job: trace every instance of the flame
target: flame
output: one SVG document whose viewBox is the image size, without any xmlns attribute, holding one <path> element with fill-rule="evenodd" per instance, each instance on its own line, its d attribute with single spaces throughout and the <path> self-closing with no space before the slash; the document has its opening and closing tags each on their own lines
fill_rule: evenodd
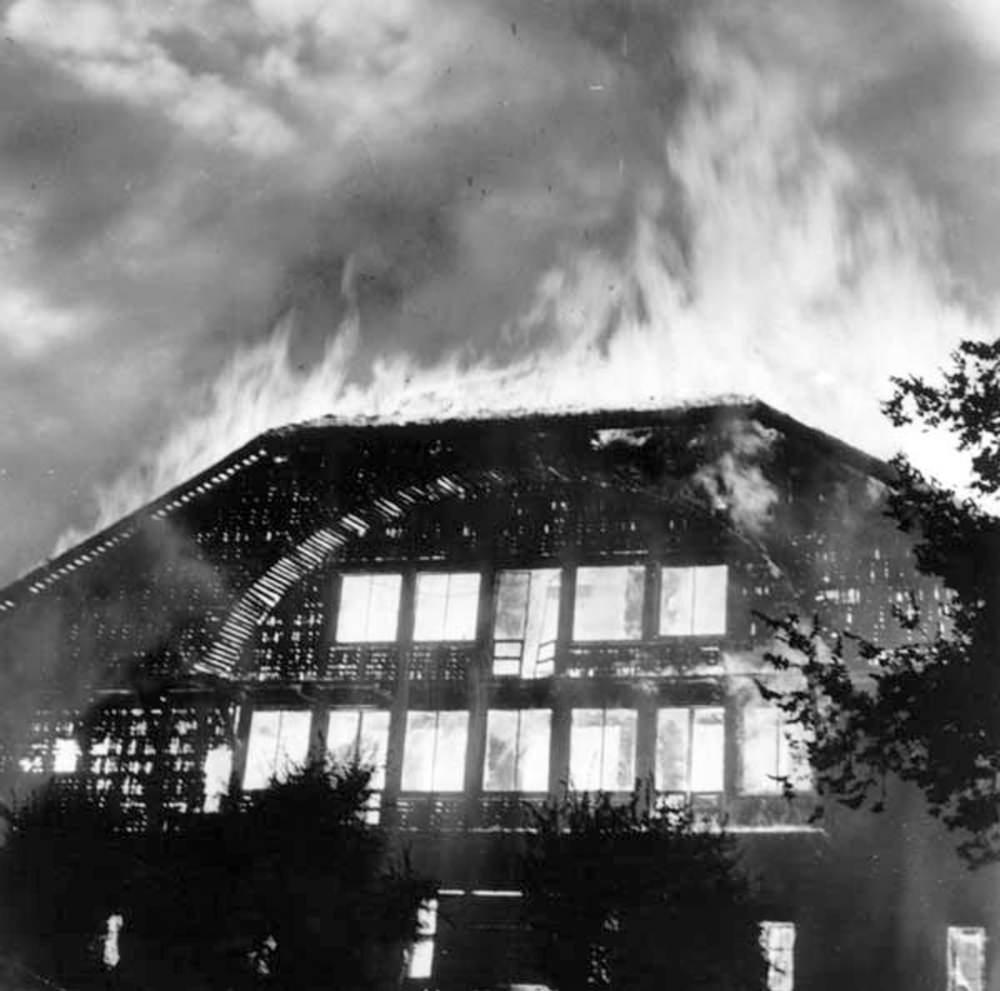
<svg viewBox="0 0 1000 991">
<path fill-rule="evenodd" d="M 365 368 L 361 345 L 366 327 L 353 305 L 314 366 L 298 370 L 289 358 L 297 314 L 286 313 L 267 340 L 235 354 L 194 412 L 175 426 L 155 453 L 99 493 L 98 529 L 192 475 L 270 427 L 326 415 L 391 421 L 584 408 L 671 405 L 728 393 L 751 394 L 863 446 L 887 454 L 890 434 L 872 427 L 890 375 L 931 371 L 958 338 L 984 336 L 985 328 L 954 301 L 939 261 L 937 218 L 898 177 L 872 177 L 822 124 L 835 98 L 801 92 L 797 80 L 774 66 L 759 64 L 703 21 L 685 33 L 678 53 L 690 94 L 663 138 L 660 169 L 637 178 L 626 248 L 618 254 L 567 243 L 558 264 L 540 275 L 533 296 L 495 332 L 506 358 L 457 351 L 431 368 L 402 353 L 383 355 Z M 354 299 L 349 265 L 343 295 Z M 65 534 L 61 548 L 83 536 Z"/>
</svg>

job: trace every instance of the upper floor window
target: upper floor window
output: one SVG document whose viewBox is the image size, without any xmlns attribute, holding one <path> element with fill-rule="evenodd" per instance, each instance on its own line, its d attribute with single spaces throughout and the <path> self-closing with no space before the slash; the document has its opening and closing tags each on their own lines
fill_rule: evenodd
<svg viewBox="0 0 1000 991">
<path fill-rule="evenodd" d="M 658 709 L 655 778 L 656 788 L 661 791 L 692 792 L 719 792 L 723 791 L 724 755 L 724 710 L 720 707 L 698 707 L 686 708 L 673 707 Z"/>
<path fill-rule="evenodd" d="M 947 927 L 947 962 L 948 976 L 947 991 L 984 991 L 986 986 L 985 977 L 985 948 L 986 938 L 985 929 L 978 927 Z"/>
<path fill-rule="evenodd" d="M 572 787 L 581 790 L 630 791 L 634 786 L 637 714 L 635 710 L 620 709 L 573 709 L 572 714 L 570 749 L 570 778 Z"/>
<path fill-rule="evenodd" d="M 797 789 L 812 790 L 812 776 L 798 724 L 786 724 L 781 710 L 774 706 L 752 705 L 745 708 L 742 714 L 743 732 L 741 752 L 742 769 L 741 792 L 749 794 L 774 794 L 783 792 L 785 780 Z"/>
<path fill-rule="evenodd" d="M 78 742 L 75 737 L 62 737 L 55 739 L 53 747 L 53 771 L 57 774 L 76 772 L 81 754 L 81 750 Z"/>
<path fill-rule="evenodd" d="M 333 762 L 345 767 L 356 762 L 373 770 L 369 785 L 372 790 L 379 791 L 385 787 L 385 772 L 390 712 L 383 710 L 336 709 L 329 712 L 327 732 L 327 751 Z"/>
<path fill-rule="evenodd" d="M 573 633 L 573 638 L 578 641 L 633 640 L 641 638 L 645 571 L 642 566 L 601 566 L 597 567 L 582 567 L 577 570 Z"/>
<path fill-rule="evenodd" d="M 478 612 L 480 577 L 478 573 L 447 573 L 428 572 L 418 574 L 416 586 L 414 641 L 469 641 L 476 639 L 476 625 Z"/>
<path fill-rule="evenodd" d="M 560 569 L 502 570 L 497 575 L 494 640 L 493 673 L 497 675 L 513 675 L 525 678 L 544 677 L 552 674 L 557 633 L 561 577 Z"/>
<path fill-rule="evenodd" d="M 468 720 L 468 712 L 463 710 L 445 711 L 412 711 L 407 712 L 407 721 L 402 772 L 402 790 L 407 791 L 438 792 L 463 790 Z"/>
<path fill-rule="evenodd" d="M 483 788 L 487 791 L 509 791 L 540 792 L 548 790 L 549 770 L 549 752 L 551 713 L 548 709 L 496 710 L 490 709 L 487 718 L 487 740 Z"/>
<path fill-rule="evenodd" d="M 282 781 L 295 769 L 304 765 L 308 757 L 311 714 L 309 710 L 258 710 L 252 713 L 243 784 L 244 790 L 259 790 L 267 787 L 273 779 Z"/>
<path fill-rule="evenodd" d="M 336 640 L 345 643 L 390 642 L 396 639 L 397 633 L 401 583 L 400 574 L 346 574 L 341 577 L 340 602 L 337 621 Z"/>
<path fill-rule="evenodd" d="M 664 636 L 696 636 L 721 635 L 726 632 L 726 609 L 728 570 L 726 565 L 665 567 L 661 571 L 660 622 L 659 633 Z"/>
<path fill-rule="evenodd" d="M 768 965 L 767 982 L 767 991 L 794 991 L 794 959 L 795 925 L 790 922 L 765 921 L 760 924 L 760 935 L 761 947 Z"/>
</svg>

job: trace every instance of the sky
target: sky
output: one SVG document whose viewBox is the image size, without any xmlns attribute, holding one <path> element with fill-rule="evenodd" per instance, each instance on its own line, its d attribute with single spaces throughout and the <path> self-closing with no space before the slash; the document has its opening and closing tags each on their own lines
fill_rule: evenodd
<svg viewBox="0 0 1000 991">
<path fill-rule="evenodd" d="M 934 373 L 961 338 L 994 336 L 1000 281 L 1000 6 L 992 0 L 382 0 L 375 4 L 311 0 L 0 0 L 0 583 L 171 487 L 271 426 L 326 415 L 399 419 L 541 409 L 667 405 L 733 394 L 752 395 L 881 457 L 907 446 L 926 469 L 948 476 L 947 444 L 893 432 L 879 410 L 893 374 Z"/>
</svg>

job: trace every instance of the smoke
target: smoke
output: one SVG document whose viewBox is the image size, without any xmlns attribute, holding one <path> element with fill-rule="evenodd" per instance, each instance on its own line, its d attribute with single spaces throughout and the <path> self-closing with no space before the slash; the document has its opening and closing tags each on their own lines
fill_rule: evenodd
<svg viewBox="0 0 1000 991">
<path fill-rule="evenodd" d="M 266 340 L 242 345 L 148 454 L 99 493 L 98 528 L 188 477 L 270 427 L 326 415 L 394 420 L 583 408 L 667 405 L 733 393 L 750 394 L 878 453 L 889 453 L 889 433 L 872 427 L 889 374 L 929 371 L 955 340 L 986 333 L 949 279 L 939 217 L 903 174 L 864 158 L 836 126 L 849 101 L 845 88 L 821 73 L 810 77 L 793 59 L 761 57 L 761 38 L 724 3 L 660 14 L 655 5 L 573 5 L 573 28 L 586 44 L 569 77 L 584 93 L 553 83 L 558 94 L 531 115 L 532 127 L 583 99 L 608 100 L 608 147 L 593 149 L 580 128 L 566 131 L 542 162 L 571 192 L 550 199 L 539 193 L 527 139 L 513 124 L 506 138 L 525 150 L 527 164 L 492 166 L 496 182 L 482 179 L 485 164 L 462 152 L 452 106 L 444 108 L 441 141 L 407 160 L 419 176 L 432 176 L 435 161 L 451 175 L 469 169 L 467 190 L 429 193 L 408 183 L 408 201 L 389 189 L 400 173 L 385 165 L 383 133 L 358 143 L 371 175 L 354 186 L 363 208 L 335 198 L 345 211 L 343 228 L 320 250 L 289 265 L 287 284 L 275 297 L 280 314 Z M 509 91 L 515 105 L 541 100 L 524 90 L 552 78 L 534 59 L 531 78 Z M 730 489 L 752 518 L 766 512 L 754 486 Z M 531 23 L 527 12 L 509 27 L 515 40 Z M 474 87 L 461 113 L 469 115 L 484 94 Z M 497 144 L 478 144 L 495 156 Z"/>
</svg>

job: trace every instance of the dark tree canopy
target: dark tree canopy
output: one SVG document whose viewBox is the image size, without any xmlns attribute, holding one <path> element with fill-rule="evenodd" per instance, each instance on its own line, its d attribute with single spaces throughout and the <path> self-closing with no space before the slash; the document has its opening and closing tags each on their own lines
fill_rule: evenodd
<svg viewBox="0 0 1000 991">
<path fill-rule="evenodd" d="M 75 988 L 104 987 L 109 971 L 102 958 L 102 937 L 109 915 L 121 915 L 120 961 L 113 974 L 118 986 L 152 988 L 368 989 L 397 987 L 404 963 L 404 951 L 415 935 L 417 905 L 432 889 L 389 852 L 385 833 L 363 821 L 370 772 L 360 768 L 337 769 L 314 763 L 282 782 L 216 814 L 199 816 L 169 835 L 128 835 L 114 811 L 80 799 L 68 803 L 54 791 L 41 793 L 12 811 L 7 842 L 0 852 L 0 939 L 6 954 Z"/>
<path fill-rule="evenodd" d="M 955 831 L 958 852 L 974 867 L 1000 858 L 1000 520 L 983 506 L 931 481 L 900 455 L 894 463 L 897 474 L 888 510 L 899 527 L 914 537 L 919 570 L 939 578 L 945 589 L 944 624 L 933 624 L 911 603 L 903 604 L 896 615 L 910 642 L 890 647 L 820 626 L 817 621 L 796 614 L 772 623 L 779 643 L 769 657 L 779 669 L 798 668 L 804 676 L 798 687 L 777 692 L 761 689 L 809 731 L 807 746 L 820 790 L 852 807 L 882 808 L 887 779 L 894 776 L 918 786 L 927 798 L 930 811 Z M 970 455 L 973 490 L 987 506 L 1000 490 L 1000 340 L 990 343 L 964 342 L 952 356 L 952 366 L 937 384 L 917 378 L 895 379 L 896 392 L 884 409 L 895 425 L 915 424 L 952 433 L 958 449 Z M 868 676 L 857 676 L 859 660 Z"/>
<path fill-rule="evenodd" d="M 567 794 L 562 802 L 548 804 L 537 813 L 537 832 L 528 836 L 523 878 L 527 921 L 537 938 L 540 968 L 556 991 L 584 989 L 660 989 L 668 987 L 764 991 L 767 971 L 759 939 L 760 915 L 737 863 L 731 837 L 716 828 L 700 829 L 687 809 L 653 814 L 637 792 L 628 805 L 615 805 L 608 795 Z"/>
</svg>

